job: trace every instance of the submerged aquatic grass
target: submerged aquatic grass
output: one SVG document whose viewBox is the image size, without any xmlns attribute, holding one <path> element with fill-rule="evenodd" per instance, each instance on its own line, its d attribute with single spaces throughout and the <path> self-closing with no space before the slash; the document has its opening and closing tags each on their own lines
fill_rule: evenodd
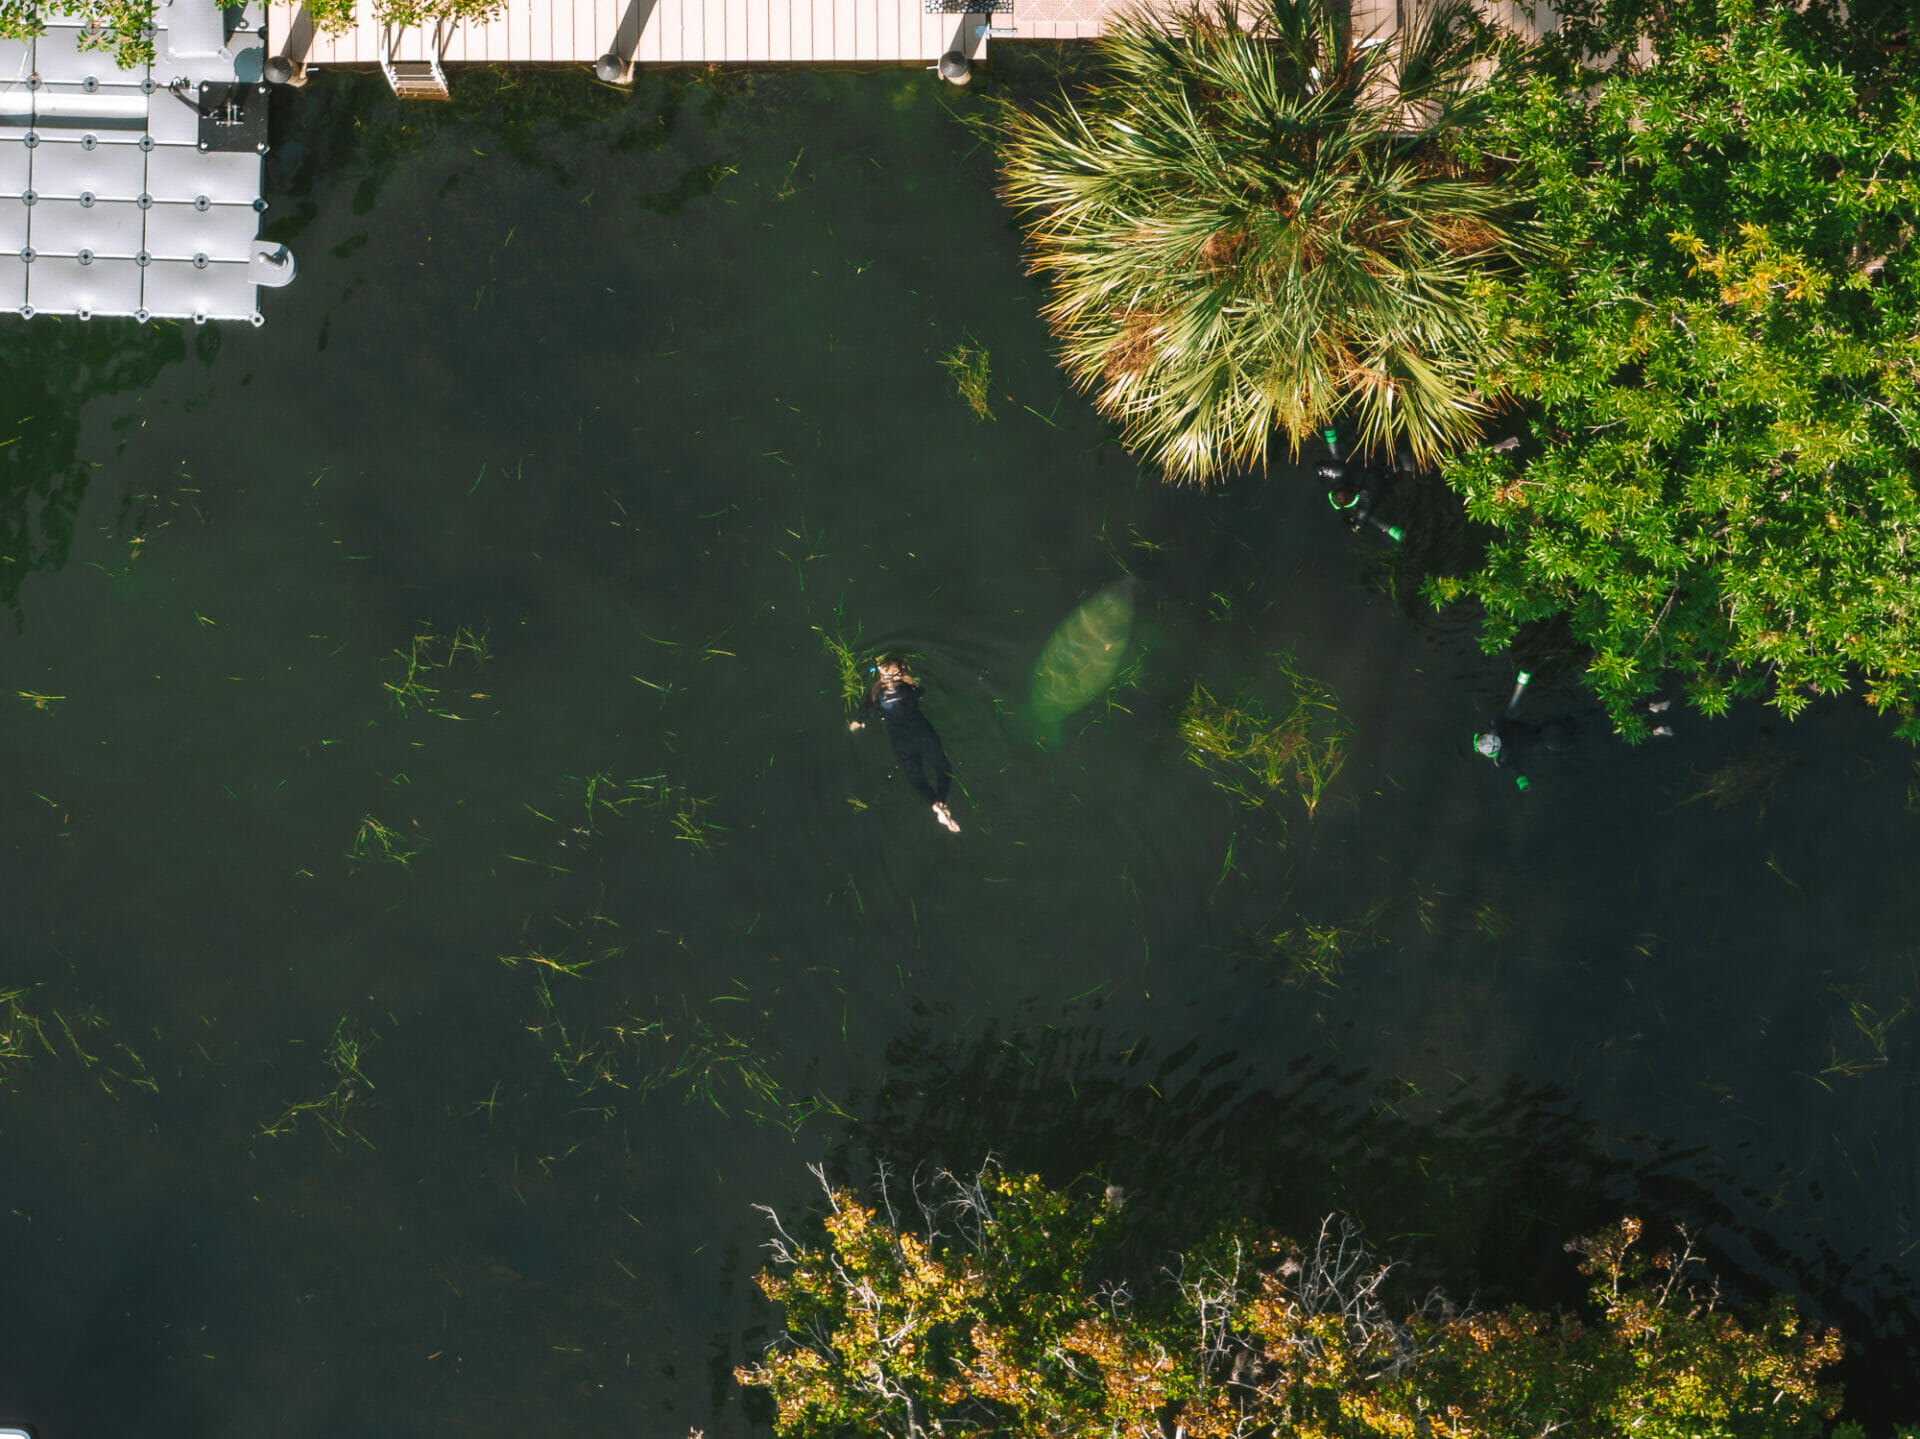
<svg viewBox="0 0 1920 1439">
<path fill-rule="evenodd" d="M 1312 819 L 1330 783 L 1343 767 L 1349 733 L 1333 692 L 1295 669 L 1289 655 L 1276 656 L 1279 671 L 1290 692 L 1287 707 L 1277 718 L 1270 715 L 1256 696 L 1244 690 L 1230 702 L 1221 702 L 1197 682 L 1179 723 L 1192 763 L 1212 773 L 1214 783 L 1250 807 L 1259 808 L 1284 790 L 1291 789 Z"/>
<path fill-rule="evenodd" d="M 1846 1022 L 1835 1025 L 1836 1034 L 1830 1046 L 1831 1061 L 1820 1073 L 1856 1079 L 1889 1064 L 1888 1044 L 1890 1032 L 1910 1014 L 1912 998 L 1904 998 L 1889 1012 L 1868 1001 L 1862 994 L 1835 986 L 1835 991 L 1847 1004 Z"/>
<path fill-rule="evenodd" d="M 867 690 L 867 672 L 871 657 L 859 647 L 863 628 L 856 624 L 850 639 L 847 635 L 844 612 L 837 608 L 835 614 L 835 626 L 831 631 L 821 626 L 812 627 L 821 640 L 824 650 L 835 665 L 839 675 L 842 699 L 850 708 L 859 705 Z"/>
<path fill-rule="evenodd" d="M 804 594 L 806 587 L 806 565 L 832 556 L 822 548 L 826 541 L 824 533 L 811 530 L 802 516 L 798 529 L 787 527 L 784 532 L 798 542 L 794 553 L 790 554 L 785 549 L 775 549 L 774 554 L 794 568 L 800 591 Z M 708 646 L 707 655 L 731 654 Z"/>
<path fill-rule="evenodd" d="M 41 1050 L 50 1055 L 55 1053 L 43 1030 L 39 1018 L 26 1008 L 23 1002 L 29 992 L 26 988 L 0 991 L 0 1081 L 12 1068 L 30 1063 L 35 1053 L 35 1041 Z"/>
<path fill-rule="evenodd" d="M 574 961 L 562 961 L 535 949 L 523 955 L 501 956 L 500 963 L 508 967 L 527 965 L 551 974 L 574 978 L 584 977 L 587 971 L 596 961 L 592 958 Z M 616 955 L 622 951 L 616 949 L 609 952 Z"/>
<path fill-rule="evenodd" d="M 1256 932 L 1251 957 L 1261 963 L 1280 968 L 1287 983 L 1316 982 L 1332 987 L 1344 971 L 1346 958 L 1359 946 L 1380 943 L 1380 922 L 1392 906 L 1378 901 L 1350 925 L 1311 923 L 1296 915 L 1294 924 L 1284 927 L 1272 926 Z"/>
<path fill-rule="evenodd" d="M 0 1084 L 13 1069 L 29 1064 L 37 1053 L 56 1059 L 62 1054 L 58 1040 L 64 1039 L 69 1057 L 90 1073 L 107 1093 L 115 1094 L 113 1080 L 156 1092 L 159 1088 L 141 1056 L 124 1042 L 105 1039 L 108 1021 L 90 1006 L 76 1011 L 71 1018 L 57 1007 L 38 1014 L 26 1006 L 31 987 L 0 990 Z M 86 1044 L 99 1045 L 100 1053 L 92 1052 Z"/>
<path fill-rule="evenodd" d="M 1511 929 L 1511 920 L 1491 903 L 1481 903 L 1469 909 L 1465 904 L 1454 900 L 1445 890 L 1434 887 L 1415 892 L 1411 901 L 1414 916 L 1425 936 L 1457 942 L 1472 936 L 1488 940 L 1502 940 Z"/>
<path fill-rule="evenodd" d="M 1796 756 L 1771 751 L 1763 739 L 1757 742 L 1744 754 L 1703 775 L 1690 769 L 1688 791 L 1674 808 L 1710 799 L 1713 809 L 1720 810 L 1752 803 L 1757 809 L 1757 817 L 1762 819 L 1784 773 L 1798 763 Z"/>
<path fill-rule="evenodd" d="M 701 1102 L 726 1116 L 727 1100 L 737 1088 L 744 1112 L 759 1121 L 785 1107 L 791 1099 L 784 1086 L 772 1076 L 767 1063 L 779 1057 L 760 1053 L 751 1042 L 686 1009 L 671 1027 L 665 1020 L 639 1021 L 614 1029 L 617 1042 L 634 1050 L 644 1069 L 639 1092 L 670 1088 L 679 1091 L 683 1103 Z"/>
<path fill-rule="evenodd" d="M 1114 674 L 1103 696 L 1103 717 L 1117 712 L 1130 715 L 1133 711 L 1121 701 L 1121 697 L 1141 683 L 1147 653 L 1144 647 L 1136 645 L 1128 658 Z"/>
<path fill-rule="evenodd" d="M 354 863 L 394 863 L 404 868 L 425 846 L 425 842 L 416 837 L 411 839 L 383 823 L 372 814 L 363 815 L 345 857 Z"/>
<path fill-rule="evenodd" d="M 940 362 L 954 382 L 958 395 L 968 406 L 977 422 L 995 419 L 990 402 L 991 380 L 988 349 L 968 333 L 942 356 Z"/>
<path fill-rule="evenodd" d="M 637 809 L 663 816 L 676 839 L 705 854 L 717 847 L 726 828 L 707 815 L 712 797 L 696 795 L 659 774 L 624 779 L 608 768 L 583 776 L 562 776 L 560 804 L 547 801 L 554 814 L 526 802 L 522 807 L 533 816 L 573 837 L 556 837 L 559 847 L 570 852 L 569 857 L 589 851 L 608 820 L 624 818 Z M 516 863 L 544 868 L 551 874 L 571 873 L 571 865 L 511 852 L 503 857 Z M 566 822 L 576 816 L 584 820 L 580 825 Z"/>
<path fill-rule="evenodd" d="M 770 1124 L 794 1133 L 811 1116 L 823 1110 L 845 1117 L 845 1111 L 823 1096 L 797 1096 L 773 1073 L 781 1055 L 698 1011 L 683 997 L 678 1017 L 633 1015 L 618 1005 L 605 1023 L 573 1023 L 563 1014 L 554 983 L 566 979 L 584 980 L 594 963 L 625 953 L 622 948 L 603 948 L 581 959 L 558 957 L 539 949 L 500 959 L 505 966 L 533 968 L 538 1015 L 524 1026 L 547 1047 L 547 1059 L 586 1110 L 612 1119 L 624 1095 L 642 1102 L 655 1093 L 677 1094 L 683 1104 L 700 1104 L 730 1118 L 735 1112 L 757 1124 Z M 744 994 L 726 994 L 714 1000 L 745 1002 Z"/>
<path fill-rule="evenodd" d="M 365 1052 L 379 1037 L 369 1032 L 364 1039 L 350 1017 L 342 1016 L 325 1045 L 322 1061 L 335 1080 L 330 1090 L 311 1100 L 288 1103 L 276 1118 L 259 1126 L 259 1137 L 279 1138 L 295 1133 L 302 1117 L 312 1116 L 333 1148 L 348 1137 L 373 1148 L 373 1143 L 353 1125 L 350 1108 L 362 1092 L 376 1089 L 361 1067 Z"/>
<path fill-rule="evenodd" d="M 597 831 L 603 819 L 622 817 L 635 806 L 654 808 L 661 806 L 673 789 L 663 774 L 621 779 L 610 769 L 603 769 L 586 776 L 566 776 L 564 783 L 580 786 L 584 827 L 574 829 L 577 834 L 590 834 Z M 540 818 L 548 818 L 536 810 L 532 810 Z"/>
<path fill-rule="evenodd" d="M 404 672 L 397 682 L 382 681 L 383 687 L 392 695 L 395 706 L 403 716 L 420 709 L 445 718 L 460 719 L 464 717 L 453 711 L 436 707 L 441 693 L 440 688 L 429 683 L 427 677 L 451 672 L 463 654 L 469 656 L 473 668 L 483 665 L 489 657 L 487 637 L 483 631 L 476 631 L 464 626 L 445 636 L 437 634 L 430 625 L 425 625 L 410 638 L 407 651 L 394 650 L 394 656 L 404 664 Z"/>
<path fill-rule="evenodd" d="M 550 1029 L 557 1043 L 552 1059 L 582 1098 L 604 1089 L 629 1092 L 642 1101 L 656 1092 L 677 1094 L 683 1104 L 700 1104 L 730 1118 L 736 1111 L 756 1124 L 772 1124 L 793 1133 L 820 1109 L 843 1112 L 819 1096 L 797 1097 L 772 1071 L 780 1056 L 683 1005 L 678 1019 L 631 1016 L 603 1027 L 593 1039 L 569 1038 L 557 1015 L 550 1012 Z"/>
<path fill-rule="evenodd" d="M 572 833 L 588 842 L 606 819 L 624 817 L 636 809 L 663 814 L 676 837 L 701 852 L 710 852 L 719 842 L 716 836 L 726 829 L 706 814 L 713 797 L 696 795 L 661 774 L 622 779 L 609 768 L 584 776 L 563 776 L 564 786 L 578 786 L 585 825 L 571 827 Z M 524 808 L 549 824 L 558 822 L 530 804 Z"/>
<path fill-rule="evenodd" d="M 694 796 L 685 791 L 677 791 L 667 812 L 667 816 L 677 839 L 701 853 L 710 853 L 718 843 L 715 836 L 725 828 L 705 817 L 703 812 L 711 800 L 707 797 Z"/>
</svg>

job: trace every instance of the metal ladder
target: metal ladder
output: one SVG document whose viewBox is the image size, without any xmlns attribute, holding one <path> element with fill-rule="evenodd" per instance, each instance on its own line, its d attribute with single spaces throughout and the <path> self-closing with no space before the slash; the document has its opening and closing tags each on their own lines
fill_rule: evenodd
<svg viewBox="0 0 1920 1439">
<path fill-rule="evenodd" d="M 400 60 L 393 57 L 396 26 L 385 25 L 381 27 L 380 60 L 381 68 L 396 96 L 403 99 L 450 100 L 450 94 L 441 61 L 453 21 L 441 20 L 435 22 L 429 59 L 420 60 Z"/>
</svg>

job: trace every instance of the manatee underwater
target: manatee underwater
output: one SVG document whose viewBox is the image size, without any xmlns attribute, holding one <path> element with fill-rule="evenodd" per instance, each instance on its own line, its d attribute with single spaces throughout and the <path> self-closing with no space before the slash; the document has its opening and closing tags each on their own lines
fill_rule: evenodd
<svg viewBox="0 0 1920 1439">
<path fill-rule="evenodd" d="M 1103 589 L 1074 610 L 1053 632 L 1040 654 L 1033 671 L 1027 717 L 1044 744 L 1057 749 L 1061 722 L 1104 693 L 1126 657 L 1134 618 L 1137 581 L 1129 576 Z"/>
</svg>

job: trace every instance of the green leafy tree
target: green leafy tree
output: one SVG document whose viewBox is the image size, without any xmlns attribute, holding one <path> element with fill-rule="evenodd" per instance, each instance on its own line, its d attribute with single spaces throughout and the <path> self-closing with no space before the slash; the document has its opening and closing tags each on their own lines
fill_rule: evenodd
<svg viewBox="0 0 1920 1439">
<path fill-rule="evenodd" d="M 371 0 L 372 17 L 381 25 L 400 26 L 427 26 L 439 21 L 485 23 L 505 12 L 506 0 Z M 354 29 L 362 0 L 306 0 L 306 8 L 316 28 L 324 32 L 336 32 Z"/>
<path fill-rule="evenodd" d="M 155 59 L 154 34 L 155 0 L 58 0 L 0 0 L 0 38 L 27 39 L 43 33 L 49 15 L 81 24 L 80 48 L 112 52 L 119 67 L 134 69 Z M 403 26 L 427 24 L 439 20 L 486 22 L 504 12 L 506 0 L 372 0 L 373 15 L 380 23 Z M 314 25 L 322 31 L 351 30 L 355 25 L 359 0 L 309 0 L 305 8 Z M 220 0 L 188 0 L 215 8 Z"/>
<path fill-rule="evenodd" d="M 80 25 L 79 48 L 112 53 L 119 67 L 136 70 L 154 59 L 154 0 L 63 0 L 56 5 L 37 0 L 0 0 L 0 38 L 27 39 L 43 34 L 50 16 Z M 200 0 L 212 8 L 219 0 Z"/>
<path fill-rule="evenodd" d="M 1838 43 L 1833 15 L 1743 0 L 1677 0 L 1640 16 L 1619 4 L 1585 15 L 1573 43 L 1540 50 L 1528 75 L 1506 66 L 1489 87 L 1483 124 L 1459 137 L 1479 164 L 1512 163 L 1529 182 L 1553 260 L 1501 285 L 1495 312 L 1525 340 L 1490 367 L 1489 381 L 1524 402 L 1535 442 L 1515 453 L 1463 452 L 1446 477 L 1494 534 L 1479 572 L 1429 582 L 1436 601 L 1471 593 L 1487 607 L 1486 648 L 1507 644 L 1525 624 L 1563 613 L 1591 655 L 1589 677 L 1623 734 L 1642 735 L 1641 702 L 1664 683 L 1679 682 L 1700 710 L 1717 715 L 1736 697 L 1762 697 L 1791 717 L 1814 698 L 1862 683 L 1871 704 L 1902 716 L 1902 734 L 1920 738 L 1920 273 L 1912 241 L 1920 204 L 1920 105 L 1909 63 L 1891 54 L 1849 70 L 1841 61 L 1873 47 Z"/>
<path fill-rule="evenodd" d="M 426 25 L 442 20 L 483 24 L 505 12 L 506 0 L 373 0 L 373 14 L 383 24 L 403 26 Z M 323 4 L 334 17 L 329 28 L 352 28 L 357 0 L 323 0 Z"/>
<path fill-rule="evenodd" d="M 1435 138 L 1474 118 L 1478 80 L 1488 60 L 1487 33 L 1465 0 L 1440 0 L 1387 40 L 1355 35 L 1336 0 L 1223 1 L 1182 7 L 1171 19 L 1141 11 L 1120 16 L 1100 42 L 1104 78 L 1052 108 L 1004 113 L 1004 197 L 1027 216 L 1033 267 L 1053 284 L 1046 316 L 1061 341 L 1067 371 L 1171 479 L 1207 481 L 1229 465 L 1261 463 L 1276 428 L 1293 447 L 1340 416 L 1367 446 L 1405 445 L 1430 460 L 1471 437 L 1484 406 L 1473 379 L 1494 346 L 1480 279 L 1515 254 L 1507 190 L 1485 166 L 1459 163 Z"/>
<path fill-rule="evenodd" d="M 775 1267 L 760 1275 L 761 1288 L 784 1307 L 786 1334 L 739 1381 L 771 1392 L 782 1436 L 1125 1436 L 1129 1439 L 1259 1439 L 1279 1433 L 1304 1439 L 1497 1439 L 1818 1439 L 1839 1398 L 1818 1377 L 1841 1353 L 1837 1332 L 1809 1332 L 1784 1297 L 1744 1321 L 1724 1308 L 1687 1249 L 1643 1255 L 1635 1219 L 1574 1245 L 1592 1282 L 1590 1315 L 1460 1311 L 1439 1296 L 1394 1308 L 1389 1276 L 1350 1222 L 1329 1220 L 1310 1248 L 1257 1232 L 1223 1231 L 1171 1266 L 1167 1283 L 1136 1288 L 1112 1270 L 1119 1195 L 1055 1192 L 1036 1179 L 988 1168 L 971 1181 L 944 1174 L 914 1189 L 910 1222 L 903 1222 L 884 1171 L 877 1207 L 831 1185 L 823 1245 L 796 1239 L 773 1214 Z"/>
</svg>

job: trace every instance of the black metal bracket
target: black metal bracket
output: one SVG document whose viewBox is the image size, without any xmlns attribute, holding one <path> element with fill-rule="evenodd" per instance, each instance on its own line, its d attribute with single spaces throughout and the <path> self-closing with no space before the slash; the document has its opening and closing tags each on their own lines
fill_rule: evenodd
<svg viewBox="0 0 1920 1439">
<path fill-rule="evenodd" d="M 264 153 L 267 148 L 269 88 L 264 84 L 208 81 L 198 85 L 198 147 L 201 151 L 218 153 L 241 152 Z"/>
</svg>

